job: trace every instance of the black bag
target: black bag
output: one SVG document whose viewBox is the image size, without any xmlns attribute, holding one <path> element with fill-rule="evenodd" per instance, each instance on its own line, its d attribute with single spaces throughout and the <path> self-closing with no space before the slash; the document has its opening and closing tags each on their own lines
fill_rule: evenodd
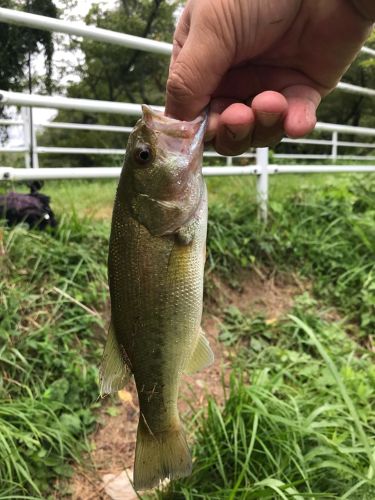
<svg viewBox="0 0 375 500">
<path fill-rule="evenodd" d="M 26 223 L 30 228 L 34 228 L 44 230 L 48 227 L 54 228 L 58 225 L 50 205 L 50 197 L 40 193 L 38 191 L 43 186 L 43 182 L 38 181 L 34 181 L 27 184 L 30 188 L 30 194 L 10 192 L 5 195 L 0 195 L 0 219 L 5 219 L 10 227 L 20 223 Z"/>
</svg>

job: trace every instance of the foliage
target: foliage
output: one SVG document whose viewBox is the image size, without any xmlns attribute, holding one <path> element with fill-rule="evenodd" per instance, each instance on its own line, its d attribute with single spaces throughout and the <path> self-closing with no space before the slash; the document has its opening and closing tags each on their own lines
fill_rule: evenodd
<svg viewBox="0 0 375 500">
<path fill-rule="evenodd" d="M 239 339 L 233 359 L 233 371 L 223 410 L 213 398 L 209 399 L 207 413 L 197 416 L 193 425 L 195 438 L 193 476 L 175 484 L 161 497 L 177 499 L 255 499 L 354 498 L 371 499 L 375 491 L 373 450 L 375 445 L 374 425 L 375 421 L 375 373 L 372 356 L 361 349 L 347 337 L 343 327 L 327 321 L 315 302 L 305 294 L 298 301 L 292 316 L 271 324 L 263 321 L 263 349 L 258 349 L 260 318 L 244 317 L 238 310 L 228 309 L 223 324 L 223 331 L 231 324 L 233 333 L 237 327 Z"/>
<path fill-rule="evenodd" d="M 57 234 L 40 234 L 20 227 L 2 232 L 0 266 L 1 272 L 0 291 L 0 443 L 2 452 L 0 458 L 0 483 L 11 487 L 12 495 L 30 493 L 38 496 L 51 486 L 51 480 L 58 475 L 71 474 L 67 459 L 76 458 L 83 447 L 85 434 L 93 422 L 92 412 L 98 393 L 97 382 L 97 367 L 104 335 L 101 315 L 93 307 L 103 309 L 106 302 L 106 262 L 107 228 L 97 225 L 93 231 L 88 223 L 80 223 L 72 218 L 62 220 Z"/>
<path fill-rule="evenodd" d="M 44 87 L 50 93 L 52 89 L 52 75 L 54 47 L 52 33 L 45 31 L 25 28 L 6 23 L 0 23 L 0 89 L 7 91 L 21 91 L 27 88 L 31 91 L 32 85 L 36 83 Z M 57 9 L 53 0 L 0 0 L 0 7 L 16 9 L 57 18 Z M 45 75 L 41 78 L 32 74 L 31 65 L 32 58 L 44 50 L 45 62 Z M 0 126 L 0 141 L 8 139 L 7 129 Z M 0 117 L 7 117 L 4 106 L 0 106 Z M 10 164 L 14 166 L 15 157 L 12 155 Z M 2 165 L 9 165 L 9 163 L 2 163 Z"/>
<path fill-rule="evenodd" d="M 5 23 L 0 23 L 0 57 L 1 61 L 0 70 L 0 89 L 5 90 L 20 90 L 25 88 L 28 84 L 27 78 L 25 80 L 26 68 L 31 55 L 41 53 L 41 45 L 44 50 L 46 65 L 45 85 L 48 92 L 51 92 L 52 65 L 53 47 L 52 34 L 46 31 L 24 28 Z M 4 7 L 13 9 L 17 9 L 51 17 L 57 17 L 57 9 L 53 0 L 0 0 L 0 7 Z"/>
<path fill-rule="evenodd" d="M 79 49 L 83 55 L 83 63 L 74 68 L 74 74 L 80 76 L 80 81 L 69 86 L 66 94 L 71 97 L 116 101 L 159 104 L 163 104 L 168 64 L 168 57 L 90 40 L 84 40 L 73 44 L 72 49 Z M 124 0 L 112 10 L 104 10 L 97 5 L 93 6 L 86 19 L 87 23 L 111 30 L 161 41 L 170 41 L 174 30 L 174 13 L 181 0 L 167 2 L 160 0 Z M 113 134 L 91 131 L 90 133 L 77 131 L 73 133 L 62 130 L 48 130 L 43 133 L 38 142 L 47 145 L 77 147 L 96 147 L 125 149 L 125 140 L 123 134 Z M 95 123 L 117 125 L 134 125 L 134 117 L 99 114 L 77 111 L 59 111 L 55 121 L 65 121 L 91 124 Z M 58 164 L 69 162 L 69 166 L 116 165 L 121 164 L 121 157 L 77 155 L 73 158 L 60 155 L 58 157 L 46 155 L 42 160 L 45 165 L 52 165 L 55 160 Z"/>
<path fill-rule="evenodd" d="M 216 270 L 228 276 L 237 268 L 259 265 L 280 270 L 298 269 L 300 274 L 313 281 L 315 293 L 337 307 L 360 325 L 361 335 L 368 335 L 374 331 L 375 322 L 375 238 L 374 225 L 375 201 L 373 184 L 369 180 L 353 182 L 351 187 L 339 186 L 316 190 L 301 190 L 284 202 L 271 202 L 270 221 L 267 227 L 256 221 L 256 208 L 240 202 L 233 205 L 218 203 L 210 209 L 209 228 L 208 264 L 211 270 Z"/>
<path fill-rule="evenodd" d="M 368 176 L 354 183 L 352 177 L 331 178 L 298 177 L 294 186 L 290 179 L 277 178 L 277 189 L 272 185 L 270 220 L 266 228 L 257 222 L 252 179 L 209 179 L 210 205 L 207 274 L 218 273 L 229 283 L 244 270 L 256 266 L 264 273 L 299 273 L 312 282 L 312 291 L 319 302 L 306 295 L 301 296 L 293 312 L 294 318 L 282 318 L 276 322 L 268 322 L 261 316 L 246 316 L 234 307 L 224 311 L 220 338 L 233 353 L 233 378 L 222 415 L 217 402 L 210 400 L 208 414 L 198 414 L 192 423 L 195 463 L 193 477 L 177 484 L 172 492 L 173 498 L 251 498 L 306 498 L 333 497 L 370 499 L 374 497 L 368 448 L 373 446 L 375 373 L 373 367 L 373 355 L 362 347 L 370 343 L 373 330 L 374 284 L 373 274 L 375 237 L 373 232 L 374 190 Z M 104 336 L 105 313 L 108 296 L 106 281 L 106 263 L 109 205 L 116 189 L 114 181 L 53 182 L 45 186 L 57 214 L 74 212 L 80 215 L 60 216 L 60 227 L 56 233 L 45 234 L 18 228 L 1 230 L 0 251 L 0 467 L 1 498 L 45 498 L 53 492 L 54 478 L 71 474 L 70 464 L 79 459 L 88 432 L 92 429 L 98 391 L 96 377 Z M 333 313 L 324 308 L 333 305 L 339 309 Z M 85 219 L 88 214 L 105 220 Z"/>
<path fill-rule="evenodd" d="M 54 479 L 56 475 L 70 476 L 72 472 L 71 466 L 65 463 L 67 459 L 78 459 L 77 453 L 82 447 L 77 444 L 77 439 L 83 434 L 82 423 L 78 415 L 74 414 L 69 407 L 55 400 L 47 398 L 36 399 L 30 396 L 17 398 L 18 400 L 0 399 L 0 441 L 2 452 L 0 463 L 0 486 L 1 484 L 0 498 L 4 498 L 4 487 L 8 486 L 7 498 L 17 498 L 16 495 L 22 493 L 26 494 L 31 491 L 39 496 L 45 490 L 50 480 Z"/>
<path fill-rule="evenodd" d="M 67 93 L 73 97 L 83 94 L 94 98 L 115 101 L 141 102 L 153 104 L 162 103 L 164 94 L 168 58 L 140 51 L 86 40 L 79 45 L 85 56 L 85 64 L 78 68 L 81 78 L 81 82 L 71 87 Z M 164 2 L 160 0 L 123 0 L 117 9 L 102 11 L 97 4 L 89 12 L 86 21 L 99 27 L 155 40 L 170 42 L 174 27 L 174 15 L 178 2 Z"/>
<path fill-rule="evenodd" d="M 366 44 L 368 47 L 373 48 L 375 47 L 375 30 L 373 30 Z M 374 58 L 370 56 L 371 57 L 365 58 L 365 59 L 362 64 L 364 67 L 369 66 L 374 66 L 375 64 L 375 62 Z"/>
<path fill-rule="evenodd" d="M 370 127 L 375 127 L 375 121 L 373 115 L 375 107 L 374 98 L 351 94 L 337 90 L 327 97 L 318 111 L 318 119 L 321 121 L 357 126 Z M 360 54 L 342 79 L 346 82 L 363 87 L 374 88 L 375 84 L 375 73 L 374 68 L 366 64 L 368 57 L 364 54 Z M 366 140 L 366 137 L 355 136 L 351 137 L 347 135 L 344 140 Z M 353 154 L 353 148 L 350 148 L 352 152 L 348 154 Z"/>
</svg>

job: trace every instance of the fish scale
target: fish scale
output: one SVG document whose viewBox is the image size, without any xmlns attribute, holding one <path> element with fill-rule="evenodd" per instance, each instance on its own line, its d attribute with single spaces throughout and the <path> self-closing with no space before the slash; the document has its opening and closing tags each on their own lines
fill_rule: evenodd
<svg viewBox="0 0 375 500">
<path fill-rule="evenodd" d="M 116 257 L 110 267 L 110 285 L 114 292 L 112 298 L 112 309 L 118 312 L 112 315 L 115 329 L 121 335 L 138 387 L 143 387 L 146 394 L 156 385 L 164 385 L 166 392 L 172 389 L 173 395 L 163 393 L 161 400 L 173 401 L 173 407 L 177 406 L 177 393 L 175 384 L 167 383 L 182 374 L 185 361 L 190 355 L 199 331 L 203 290 L 201 277 L 203 270 L 202 248 L 205 244 L 205 225 L 191 246 L 184 247 L 175 243 L 173 237 L 161 238 L 151 236 L 144 227 L 134 221 L 125 209 L 120 209 L 118 216 L 123 220 L 129 219 L 126 233 L 121 226 L 119 235 L 115 229 L 111 243 L 113 253 Z M 150 407 L 147 396 L 143 400 L 140 392 L 141 410 L 147 420 L 153 425 L 155 417 L 159 415 L 156 408 L 157 402 L 154 398 Z M 139 287 L 121 287 L 121 283 L 139 283 Z M 116 270 L 128 267 L 126 276 Z M 162 356 L 149 356 L 156 351 L 161 351 Z M 127 235 L 127 243 L 121 237 L 122 233 Z M 170 358 L 174 360 L 173 367 L 167 362 Z M 170 332 L 173 342 L 166 336 L 166 332 Z M 151 262 L 158 262 L 158 267 L 153 266 Z M 126 266 L 126 262 L 132 262 L 132 266 Z M 141 324 L 136 318 L 142 318 Z M 139 365 L 142 370 L 136 370 Z M 162 423 L 167 426 L 165 419 Z"/>
<path fill-rule="evenodd" d="M 192 123 L 168 119 L 144 107 L 144 115 L 131 134 L 116 196 L 113 214 L 108 261 L 112 319 L 101 368 L 101 380 L 102 392 L 111 392 L 121 389 L 131 374 L 134 375 L 140 406 L 140 418 L 137 435 L 134 479 L 135 489 L 147 489 L 158 485 L 163 479 L 187 476 L 191 470 L 191 458 L 178 413 L 178 395 L 183 371 L 194 371 L 208 365 L 214 357 L 200 328 L 203 299 L 203 279 L 207 225 L 207 194 L 201 170 L 204 125 L 202 119 Z M 168 127 L 168 138 L 163 143 L 164 125 L 167 121 L 176 128 Z M 143 156 L 136 155 L 142 150 Z"/>
</svg>

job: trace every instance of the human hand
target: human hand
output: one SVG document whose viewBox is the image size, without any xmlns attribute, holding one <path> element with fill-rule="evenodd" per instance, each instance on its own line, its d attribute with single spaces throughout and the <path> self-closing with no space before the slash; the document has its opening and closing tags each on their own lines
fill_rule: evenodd
<svg viewBox="0 0 375 500">
<path fill-rule="evenodd" d="M 285 134 L 294 138 L 300 137 L 310 132 L 316 124 L 316 110 L 322 98 L 332 91 L 370 33 L 375 15 L 374 0 L 189 0 L 178 24 L 174 37 L 174 44 L 167 87 L 166 114 L 179 119 L 192 120 L 210 103 L 210 115 L 206 139 L 211 141 L 218 152 L 227 155 L 240 154 L 252 146 L 259 147 L 277 144 Z"/>
</svg>

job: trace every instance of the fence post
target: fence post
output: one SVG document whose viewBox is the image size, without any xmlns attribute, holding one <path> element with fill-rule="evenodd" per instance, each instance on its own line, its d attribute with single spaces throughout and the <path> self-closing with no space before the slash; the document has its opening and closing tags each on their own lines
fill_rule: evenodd
<svg viewBox="0 0 375 500">
<path fill-rule="evenodd" d="M 256 161 L 259 172 L 257 176 L 257 192 L 258 214 L 262 222 L 266 223 L 268 215 L 268 178 L 269 148 L 257 148 L 256 153 Z"/>
<path fill-rule="evenodd" d="M 338 133 L 337 131 L 333 131 L 332 134 L 332 143 L 331 156 L 332 160 L 336 161 L 337 160 L 338 146 Z"/>
<path fill-rule="evenodd" d="M 36 134 L 36 130 L 34 125 L 33 110 L 34 108 L 30 107 L 30 118 L 31 116 L 30 125 L 30 132 L 32 148 L 33 163 L 32 161 L 33 168 L 39 168 L 39 161 L 37 143 Z"/>
<path fill-rule="evenodd" d="M 24 137 L 24 141 L 26 150 L 25 155 L 25 164 L 26 168 L 38 168 L 39 166 L 37 149 L 36 136 L 35 130 L 33 122 L 33 108 L 22 107 L 21 112 L 23 121 Z"/>
<path fill-rule="evenodd" d="M 29 109 L 25 107 L 21 107 L 21 114 L 23 122 L 23 131 L 25 150 L 26 148 L 25 155 L 25 168 L 30 168 L 31 166 L 30 153 L 30 118 Z"/>
<path fill-rule="evenodd" d="M 226 159 L 226 166 L 233 166 L 233 158 L 228 156 Z"/>
</svg>

